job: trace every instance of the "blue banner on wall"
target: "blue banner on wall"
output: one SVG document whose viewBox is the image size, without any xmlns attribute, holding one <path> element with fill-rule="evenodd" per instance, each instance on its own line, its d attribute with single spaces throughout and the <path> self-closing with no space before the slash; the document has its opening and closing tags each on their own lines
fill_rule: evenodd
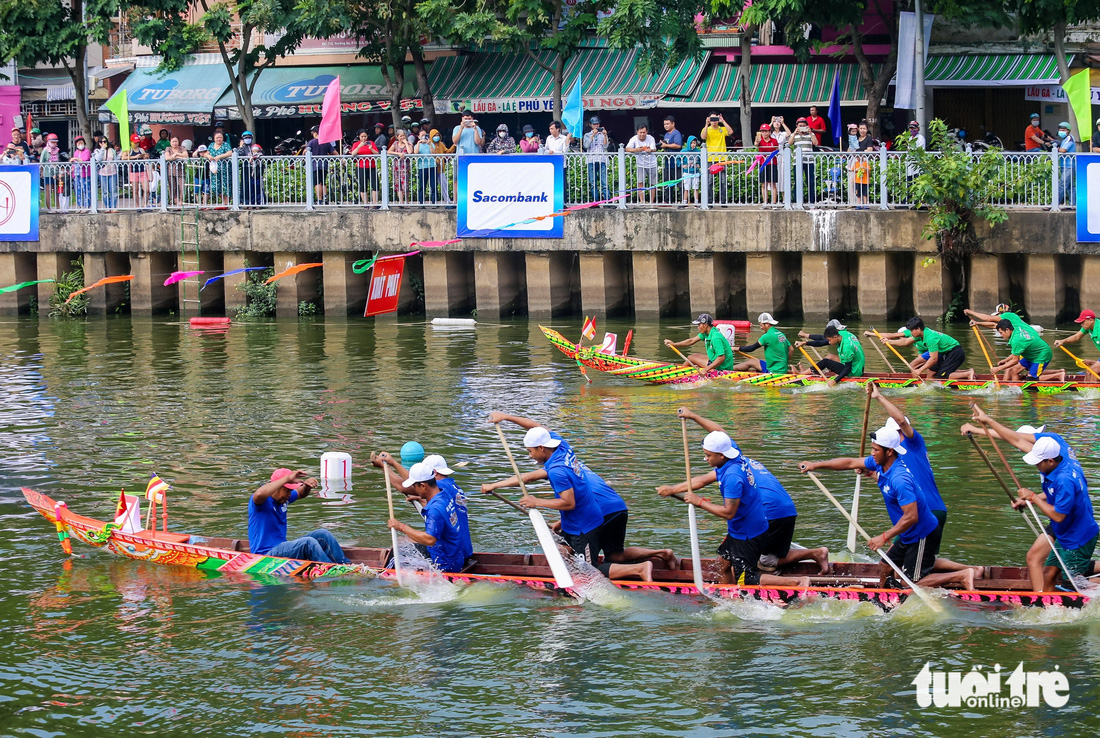
<svg viewBox="0 0 1100 738">
<path fill-rule="evenodd" d="M 39 188 L 40 182 L 38 165 L 12 166 L 0 166 L 0 241 L 39 241 Z"/>
<path fill-rule="evenodd" d="M 1078 154 L 1075 159 L 1077 218 L 1077 242 L 1100 242 L 1100 154 Z M 1071 169 L 1060 174 L 1064 183 L 1075 170 Z M 1072 188 L 1065 186 L 1067 196 Z"/>
<path fill-rule="evenodd" d="M 532 154 L 498 155 L 473 154 L 458 156 L 457 235 L 462 238 L 563 238 L 563 217 L 556 217 L 533 220 L 562 210 L 564 202 L 564 156 Z"/>
</svg>

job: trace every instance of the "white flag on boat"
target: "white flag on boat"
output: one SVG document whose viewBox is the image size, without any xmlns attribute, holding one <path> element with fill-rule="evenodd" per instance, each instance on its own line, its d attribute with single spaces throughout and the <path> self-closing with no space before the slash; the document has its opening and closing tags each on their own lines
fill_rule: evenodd
<svg viewBox="0 0 1100 738">
<path fill-rule="evenodd" d="M 603 343 L 598 351 L 601 353 L 614 355 L 617 351 L 617 334 L 608 332 L 605 335 Z"/>
<path fill-rule="evenodd" d="M 120 531 L 124 533 L 137 533 L 143 529 L 141 521 L 140 504 L 138 496 L 121 493 L 119 503 L 116 512 L 114 523 L 120 527 Z"/>
</svg>

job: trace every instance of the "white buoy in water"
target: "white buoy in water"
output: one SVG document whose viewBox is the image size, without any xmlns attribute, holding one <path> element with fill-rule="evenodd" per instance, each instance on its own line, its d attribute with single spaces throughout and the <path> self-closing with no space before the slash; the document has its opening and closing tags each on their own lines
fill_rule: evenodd
<svg viewBox="0 0 1100 738">
<path fill-rule="evenodd" d="M 450 326 L 476 326 L 476 319 L 456 318 L 434 318 L 432 321 L 432 325 Z"/>
<path fill-rule="evenodd" d="M 352 476 L 352 459 L 351 455 L 345 452 L 326 452 L 321 456 L 320 463 L 320 480 L 337 480 L 350 479 Z"/>
</svg>

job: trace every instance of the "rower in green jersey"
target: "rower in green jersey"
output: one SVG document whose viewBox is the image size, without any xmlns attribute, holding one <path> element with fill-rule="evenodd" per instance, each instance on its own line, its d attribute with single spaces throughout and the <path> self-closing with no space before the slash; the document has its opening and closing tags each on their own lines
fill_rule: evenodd
<svg viewBox="0 0 1100 738">
<path fill-rule="evenodd" d="M 1054 341 L 1055 347 L 1078 342 L 1085 336 L 1090 337 L 1096 348 L 1100 351 L 1100 329 L 1096 325 L 1096 315 L 1093 310 L 1085 309 L 1074 322 L 1081 325 L 1080 331 L 1067 338 Z M 1100 374 L 1100 360 L 1092 362 L 1090 367 L 1093 372 Z M 1091 375 L 1086 374 L 1086 381 L 1093 381 Z"/>
<path fill-rule="evenodd" d="M 796 347 L 807 345 L 817 347 L 829 345 L 835 350 L 836 354 L 829 354 L 823 359 L 817 361 L 817 366 L 823 371 L 830 371 L 835 375 L 829 378 L 829 383 L 833 384 L 847 377 L 862 377 L 864 372 L 865 358 L 859 338 L 846 330 L 846 327 L 834 319 L 829 321 L 823 334 L 819 335 L 800 332 L 799 336 L 803 339 L 795 343 Z M 813 374 L 813 368 L 805 368 L 799 363 L 797 368 L 800 374 Z"/>
<path fill-rule="evenodd" d="M 734 369 L 739 371 L 783 374 L 789 372 L 790 354 L 794 351 L 787 337 L 775 327 L 779 323 L 767 312 L 759 314 L 758 322 L 763 333 L 755 343 L 737 347 L 736 350 L 742 352 L 752 352 L 764 347 L 764 359 L 760 360 L 751 358 L 736 365 Z"/>
<path fill-rule="evenodd" d="M 881 334 L 883 342 L 896 346 L 905 346 L 914 345 L 919 353 L 918 357 L 910 362 L 910 367 L 913 371 L 928 377 L 939 379 L 975 379 L 974 369 L 959 370 L 965 360 L 965 353 L 958 341 L 943 333 L 926 328 L 922 319 L 918 317 L 912 317 L 898 332 Z M 864 337 L 876 336 L 872 331 L 864 331 Z"/>
<path fill-rule="evenodd" d="M 1042 381 L 1065 381 L 1066 370 L 1044 371 L 1054 357 L 1051 347 L 1040 337 L 1037 328 L 1027 323 L 1017 314 L 1009 310 L 1008 306 L 1002 303 L 997 306 L 994 314 L 983 314 L 969 309 L 964 312 L 971 317 L 971 325 L 993 326 L 1002 338 L 1009 342 L 1010 355 L 1000 362 L 994 368 L 994 373 L 1005 371 L 1004 381 L 1022 381 L 1025 369 L 1030 378 Z"/>
<path fill-rule="evenodd" d="M 665 338 L 664 345 L 671 347 L 686 347 L 691 346 L 701 341 L 705 343 L 706 355 L 696 353 L 688 355 L 685 366 L 693 366 L 700 367 L 703 373 L 719 370 L 732 370 L 734 366 L 733 351 L 727 338 L 714 325 L 714 318 L 710 315 L 702 312 L 693 323 L 697 328 L 699 334 L 677 343 Z"/>
</svg>

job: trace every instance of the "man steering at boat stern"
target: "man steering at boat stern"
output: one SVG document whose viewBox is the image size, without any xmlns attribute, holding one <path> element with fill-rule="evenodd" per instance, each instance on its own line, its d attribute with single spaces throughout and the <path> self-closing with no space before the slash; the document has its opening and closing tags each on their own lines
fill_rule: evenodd
<svg viewBox="0 0 1100 738">
<path fill-rule="evenodd" d="M 632 577 L 652 582 L 653 560 L 662 560 L 669 569 L 678 565 L 672 550 L 625 546 L 628 512 L 625 502 L 608 483 L 579 460 L 571 446 L 560 434 L 550 431 L 532 419 L 493 411 L 487 419 L 491 425 L 509 421 L 527 430 L 523 443 L 531 459 L 543 465 L 542 469 L 521 475 L 524 485 L 547 478 L 554 493 L 554 500 L 537 498 L 529 493 L 519 501 L 524 507 L 558 510 L 560 514 L 560 535 L 572 550 L 605 576 L 615 580 Z M 502 488 L 519 486 L 519 481 L 513 476 L 504 480 L 483 485 L 481 489 L 485 494 Z"/>
<path fill-rule="evenodd" d="M 759 566 L 760 556 L 772 549 L 763 497 L 754 477 L 754 472 L 730 437 L 713 422 L 688 411 L 681 410 L 679 416 L 694 420 L 709 431 L 702 444 L 706 461 L 713 469 L 704 475 L 692 477 L 689 490 L 687 482 L 657 487 L 657 493 L 664 497 L 681 494 L 685 502 L 727 521 L 727 535 L 718 549 L 720 582 L 728 584 L 798 587 L 810 587 L 809 577 L 793 578 L 761 573 Z M 713 503 L 692 491 L 713 483 L 718 482 L 723 504 Z M 824 572 L 828 570 L 827 551 L 822 548 L 825 558 L 819 561 Z"/>
<path fill-rule="evenodd" d="M 714 319 L 710 314 L 702 313 L 693 321 L 693 325 L 697 327 L 698 335 L 675 343 L 669 339 L 664 339 L 664 344 L 669 347 L 689 347 L 701 341 L 705 344 L 706 355 L 694 353 L 689 355 L 684 365 L 700 367 L 704 373 L 717 370 L 733 370 L 735 363 L 733 357 L 733 349 L 723 333 L 714 327 Z"/>
<path fill-rule="evenodd" d="M 426 530 L 420 531 L 395 519 L 388 520 L 389 527 L 407 536 L 442 572 L 458 572 L 464 567 L 468 553 L 473 550 L 466 516 L 460 513 L 458 496 L 444 491 L 437 480 L 435 463 L 430 463 L 426 460 L 412 465 L 408 472 L 409 477 L 401 483 L 405 489 L 409 489 L 426 502 L 423 511 Z M 453 473 L 443 463 L 444 473 Z"/>
<path fill-rule="evenodd" d="M 892 427 L 883 427 L 871 434 L 872 454 L 864 459 L 843 457 L 819 462 L 802 461 L 798 467 L 803 473 L 820 469 L 831 470 L 856 470 L 877 480 L 892 526 L 869 540 L 868 547 L 876 551 L 884 547 L 894 536 L 899 538 L 886 554 L 889 559 L 900 566 L 909 578 L 931 587 L 957 582 L 969 591 L 974 588 L 975 569 L 970 568 L 954 571 L 932 573 L 941 543 L 939 523 L 928 502 L 927 496 L 901 458 L 908 453 L 899 430 Z M 890 575 L 891 570 L 884 561 L 879 569 L 882 586 L 901 587 Z"/>
<path fill-rule="evenodd" d="M 303 537 L 287 542 L 287 509 L 289 505 L 308 496 L 313 488 L 318 486 L 318 481 L 301 470 L 295 471 L 285 468 L 279 468 L 272 473 L 270 482 L 262 486 L 251 495 L 248 505 L 249 519 L 248 523 L 250 551 L 254 554 L 320 562 L 350 564 L 336 538 L 328 530 L 318 529 Z"/>
</svg>

